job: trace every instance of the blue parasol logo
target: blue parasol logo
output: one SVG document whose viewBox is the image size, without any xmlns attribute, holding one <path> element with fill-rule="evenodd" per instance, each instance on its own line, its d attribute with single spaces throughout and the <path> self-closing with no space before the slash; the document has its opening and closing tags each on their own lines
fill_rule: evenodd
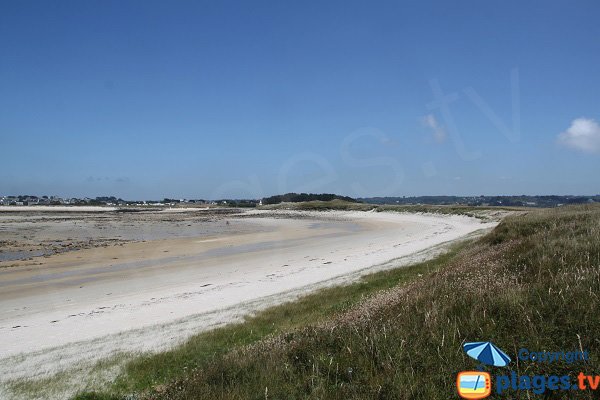
<svg viewBox="0 0 600 400">
<path fill-rule="evenodd" d="M 499 348 L 490 342 L 471 342 L 463 344 L 464 351 L 472 358 L 477 360 L 482 364 L 500 367 L 507 366 L 511 360 L 509 356 Z"/>
</svg>

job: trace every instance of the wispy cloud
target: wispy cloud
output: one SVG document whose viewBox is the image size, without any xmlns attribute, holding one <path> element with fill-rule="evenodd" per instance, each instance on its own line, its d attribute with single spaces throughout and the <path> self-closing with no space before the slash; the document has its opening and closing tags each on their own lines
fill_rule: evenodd
<svg viewBox="0 0 600 400">
<path fill-rule="evenodd" d="M 445 129 L 437 120 L 433 114 L 428 114 L 422 118 L 422 122 L 424 126 L 425 126 L 431 130 L 433 134 L 433 139 L 438 143 L 442 143 L 446 140 L 447 134 Z"/>
<path fill-rule="evenodd" d="M 557 139 L 559 144 L 573 149 L 579 151 L 590 153 L 596 153 L 600 154 L 600 125 L 595 120 L 587 118 L 578 118 L 573 120 L 570 127 L 566 131 L 559 134 Z"/>
</svg>

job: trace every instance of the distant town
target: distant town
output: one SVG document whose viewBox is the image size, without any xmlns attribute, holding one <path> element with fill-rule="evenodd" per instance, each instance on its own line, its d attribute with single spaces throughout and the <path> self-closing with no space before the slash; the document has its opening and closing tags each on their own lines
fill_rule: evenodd
<svg viewBox="0 0 600 400">
<path fill-rule="evenodd" d="M 288 193 L 289 194 L 272 196 L 259 199 L 221 199 L 217 200 L 165 198 L 161 200 L 126 200 L 112 196 L 103 196 L 92 198 L 85 197 L 81 198 L 70 197 L 23 195 L 0 196 L 0 205 L 7 206 L 65 205 L 79 206 L 83 205 L 108 206 L 155 206 L 198 205 L 236 207 L 251 207 L 286 202 L 321 201 L 338 200 L 376 204 L 424 205 L 453 205 L 521 207 L 558 207 L 563 205 L 593 203 L 600 202 L 600 195 L 585 196 L 569 195 L 562 196 L 554 195 L 547 195 L 533 196 L 529 195 L 505 196 L 419 196 L 353 198 L 332 194 Z"/>
<path fill-rule="evenodd" d="M 22 195 L 17 196 L 0 196 L 0 205 L 9 206 L 35 206 L 39 205 L 54 206 L 66 205 L 81 206 L 116 206 L 139 205 L 149 205 L 156 206 L 173 205 L 182 203 L 186 204 L 219 204 L 216 201 L 178 199 L 148 200 L 133 200 L 135 201 L 125 200 L 112 196 L 104 196 L 92 198 L 86 197 L 79 198 L 75 197 L 41 196 Z"/>
</svg>

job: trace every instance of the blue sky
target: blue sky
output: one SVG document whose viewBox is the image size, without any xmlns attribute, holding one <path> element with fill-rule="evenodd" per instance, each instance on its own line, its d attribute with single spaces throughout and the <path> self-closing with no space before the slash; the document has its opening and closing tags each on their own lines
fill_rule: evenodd
<svg viewBox="0 0 600 400">
<path fill-rule="evenodd" d="M 335 192 L 354 196 L 459 194 L 600 194 L 600 23 L 600 3 L 593 1 L 397 2 L 165 1 L 30 1 L 0 3 L 0 193 L 75 196 L 114 195 L 129 199 L 173 197 L 199 198 L 258 197 L 289 191 Z"/>
</svg>

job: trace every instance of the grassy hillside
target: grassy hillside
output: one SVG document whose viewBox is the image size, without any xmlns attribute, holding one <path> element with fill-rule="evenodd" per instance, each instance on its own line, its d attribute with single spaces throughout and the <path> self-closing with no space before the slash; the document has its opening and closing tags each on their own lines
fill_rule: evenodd
<svg viewBox="0 0 600 400">
<path fill-rule="evenodd" d="M 431 213 L 443 214 L 466 215 L 481 218 L 487 218 L 490 213 L 494 213 L 508 211 L 530 211 L 531 209 L 520 207 L 493 207 L 485 206 L 477 207 L 462 205 L 383 205 L 363 203 L 357 203 L 337 199 L 329 201 L 310 201 L 298 203 L 283 203 L 261 206 L 260 209 L 277 209 L 290 210 L 313 211 L 338 210 L 345 211 L 368 211 L 383 212 L 381 211 L 396 212 Z"/>
<path fill-rule="evenodd" d="M 532 211 L 527 214 L 507 218 L 491 233 L 478 241 L 469 243 L 436 260 L 411 267 L 374 275 L 355 285 L 323 291 L 296 302 L 274 308 L 242 324 L 194 338 L 186 348 L 132 362 L 112 393 L 138 392 L 139 397 L 150 399 L 441 399 L 456 398 L 455 378 L 458 371 L 476 368 L 477 363 L 463 353 L 460 345 L 466 341 L 491 340 L 510 354 L 514 362 L 519 348 L 550 351 L 588 349 L 592 360 L 585 364 L 567 365 L 563 361 L 550 364 L 515 362 L 503 370 L 490 369 L 491 374 L 516 372 L 520 375 L 570 375 L 574 378 L 579 371 L 600 375 L 600 316 L 600 206 L 591 205 Z M 590 391 L 553 392 L 551 398 L 595 398 Z M 533 392 L 508 392 L 500 398 L 542 398 Z M 79 398 L 123 398 L 116 396 L 86 394 Z"/>
<path fill-rule="evenodd" d="M 362 203 L 351 202 L 343 200 L 336 199 L 329 201 L 311 201 L 295 203 L 287 202 L 265 205 L 258 208 L 263 209 L 274 209 L 297 210 L 310 210 L 314 211 L 329 210 L 362 211 L 369 211 L 377 208 L 377 205 Z"/>
</svg>

